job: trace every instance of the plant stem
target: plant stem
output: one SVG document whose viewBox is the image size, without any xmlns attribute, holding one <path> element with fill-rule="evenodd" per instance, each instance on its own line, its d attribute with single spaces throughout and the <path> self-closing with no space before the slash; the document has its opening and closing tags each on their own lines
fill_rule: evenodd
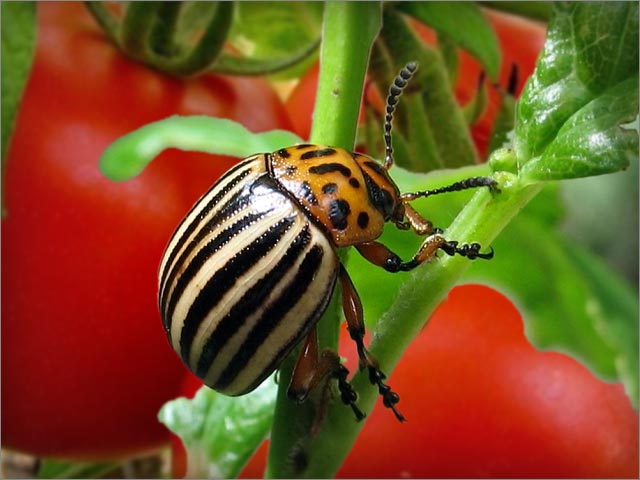
<svg viewBox="0 0 640 480">
<path fill-rule="evenodd" d="M 314 143 L 332 145 L 352 150 L 354 145 L 361 96 L 371 45 L 379 30 L 381 22 L 381 4 L 376 2 L 326 2 L 323 29 L 323 39 L 320 58 L 321 64 L 317 98 L 310 141 Z M 319 449 L 315 447 L 311 430 L 315 427 L 318 416 L 315 403 L 312 398 L 300 406 L 287 399 L 286 393 L 296 357 L 295 351 L 282 365 L 279 372 L 279 389 L 271 440 L 266 476 L 280 478 L 302 477 L 331 478 L 341 465 L 345 455 L 329 443 Z M 318 324 L 320 346 L 336 348 L 339 310 L 336 294 L 333 301 Z M 341 404 L 341 408 L 349 410 Z"/>
<path fill-rule="evenodd" d="M 323 40 L 320 60 L 321 64 L 317 96 L 310 139 L 312 143 L 327 144 L 353 150 L 361 96 L 371 45 L 380 28 L 381 22 L 381 5 L 376 2 L 326 2 L 323 29 Z"/>
</svg>

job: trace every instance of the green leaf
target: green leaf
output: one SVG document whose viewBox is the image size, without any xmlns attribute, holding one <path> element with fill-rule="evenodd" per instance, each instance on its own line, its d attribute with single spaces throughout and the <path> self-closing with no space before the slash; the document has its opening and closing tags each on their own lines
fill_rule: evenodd
<svg viewBox="0 0 640 480">
<path fill-rule="evenodd" d="M 577 248 L 566 240 L 563 244 L 567 256 L 574 265 L 584 282 L 588 293 L 587 302 L 587 314 L 591 321 L 594 329 L 611 350 L 613 356 L 609 359 L 613 362 L 616 374 L 614 378 L 623 382 L 627 393 L 636 409 L 638 408 L 639 393 L 638 388 L 639 371 L 638 362 L 639 352 L 638 348 L 639 336 L 637 319 L 639 314 L 637 290 L 635 291 L 617 276 L 601 261 L 585 250 Z"/>
<path fill-rule="evenodd" d="M 99 478 L 106 474 L 119 468 L 120 464 L 116 462 L 94 462 L 96 463 L 70 461 L 44 458 L 40 462 L 37 478 L 42 479 L 76 479 Z"/>
<path fill-rule="evenodd" d="M 230 120 L 204 116 L 175 116 L 148 124 L 120 138 L 109 146 L 100 158 L 100 168 L 103 174 L 112 180 L 121 181 L 129 179 L 137 175 L 158 155 L 165 149 L 171 148 L 244 158 L 257 153 L 269 152 L 301 142 L 300 138 L 288 131 L 277 130 L 260 133 L 252 133 L 240 124 Z"/>
<path fill-rule="evenodd" d="M 261 63 L 266 62 L 287 65 L 294 61 L 299 62 L 295 66 L 279 74 L 277 78 L 292 78 L 304 72 L 316 58 L 315 52 L 320 36 L 324 3 L 320 2 L 237 2 L 237 12 L 230 34 L 230 43 L 245 57 Z"/>
<path fill-rule="evenodd" d="M 273 378 L 269 378 L 254 391 L 241 397 L 229 397 L 218 393 L 207 387 L 202 387 L 192 399 L 180 398 L 166 403 L 159 412 L 159 420 L 181 438 L 188 454 L 188 469 L 187 476 L 191 478 L 235 478 L 254 452 L 266 437 L 271 427 L 277 390 L 277 386 Z"/>
<path fill-rule="evenodd" d="M 624 128 L 620 126 L 636 119 L 638 108 L 638 75 L 619 83 L 608 89 L 599 96 L 581 108 L 569 118 L 559 130 L 553 142 L 544 150 L 543 154 L 526 163 L 521 171 L 522 178 L 531 181 L 554 180 L 583 177 L 615 172 L 627 168 L 630 162 L 638 159 L 638 132 L 634 129 Z"/>
<path fill-rule="evenodd" d="M 444 34 L 480 61 L 483 67 L 491 78 L 496 80 L 500 71 L 501 55 L 496 35 L 488 21 L 477 4 L 472 2 L 447 2 L 431 1 L 429 2 L 404 2 L 396 6 L 398 10 L 410 15 L 431 27 L 438 32 Z"/>
<path fill-rule="evenodd" d="M 637 108 L 637 91 L 635 98 L 625 82 L 638 76 L 638 2 L 567 2 L 554 4 L 554 17 L 548 28 L 547 41 L 538 61 L 534 74 L 527 83 L 518 105 L 514 145 L 521 165 L 544 154 L 547 147 L 553 142 L 565 123 L 580 110 L 601 95 L 619 95 L 619 103 L 630 102 L 626 112 Z M 582 127 L 585 133 L 582 137 L 594 139 L 591 135 L 600 133 L 599 124 L 587 116 L 596 108 L 604 108 L 601 101 L 573 120 L 572 128 L 580 128 L 578 121 L 589 121 Z M 602 128 L 608 129 L 614 127 L 611 123 L 617 114 L 622 119 L 628 117 L 612 111 Z M 567 176 L 572 177 L 577 173 L 570 168 Z M 571 136 L 575 139 L 581 135 L 574 131 Z M 562 178 L 557 172 L 552 178 Z M 578 161 L 585 161 L 582 153 Z M 591 149 L 591 145 L 585 145 L 584 149 Z M 601 153 L 596 147 L 594 155 Z"/>
<path fill-rule="evenodd" d="M 36 2 L 2 2 L 0 4 L 1 12 L 1 137 L 2 177 L 4 182 L 5 163 L 11 135 L 22 95 L 31 67 L 35 48 L 36 20 L 35 16 L 36 8 Z M 4 211 L 4 197 L 2 202 Z"/>
</svg>

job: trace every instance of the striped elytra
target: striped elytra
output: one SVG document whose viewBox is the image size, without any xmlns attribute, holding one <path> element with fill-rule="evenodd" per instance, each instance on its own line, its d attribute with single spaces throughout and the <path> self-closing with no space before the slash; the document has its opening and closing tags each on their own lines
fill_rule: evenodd
<svg viewBox="0 0 640 480">
<path fill-rule="evenodd" d="M 386 151 L 384 165 L 364 155 L 329 146 L 302 144 L 248 157 L 223 175 L 186 215 L 168 243 L 159 268 L 159 307 L 168 340 L 189 369 L 208 386 L 226 395 L 242 395 L 253 390 L 272 373 L 297 345 L 301 346 L 288 389 L 289 398 L 302 402 L 313 388 L 330 377 L 336 380 L 341 401 L 351 407 L 358 421 L 366 415 L 356 406 L 357 395 L 347 380 L 348 372 L 335 351 L 317 349 L 316 323 L 326 309 L 336 286 L 340 285 L 343 309 L 351 338 L 356 343 L 360 368 L 368 370 L 369 381 L 376 386 L 385 406 L 401 421 L 405 419 L 396 407 L 400 397 L 384 382 L 386 376 L 364 345 L 365 330 L 361 300 L 337 254 L 337 248 L 352 246 L 369 262 L 390 272 L 408 271 L 433 258 L 440 249 L 447 254 L 489 259 L 493 252 L 481 253 L 478 243 L 464 244 L 449 240 L 408 203 L 416 199 L 442 193 L 485 186 L 495 190 L 495 182 L 487 177 L 476 177 L 434 190 L 402 194 L 387 172 L 393 164 L 391 137 L 391 120 L 398 98 L 418 67 L 413 62 L 401 70 L 388 95 L 384 131 Z M 412 259 L 405 261 L 377 240 L 387 222 L 426 237 Z"/>
<path fill-rule="evenodd" d="M 281 361 L 309 332 L 328 303 L 336 281 L 339 263 L 337 255 L 325 234 L 311 222 L 295 203 L 276 187 L 266 168 L 267 155 L 257 155 L 244 161 L 226 174 L 202 197 L 185 218 L 170 241 L 160 267 L 160 307 L 166 332 L 173 347 L 188 367 L 210 387 L 229 395 L 241 395 L 254 389 L 278 366 Z"/>
</svg>

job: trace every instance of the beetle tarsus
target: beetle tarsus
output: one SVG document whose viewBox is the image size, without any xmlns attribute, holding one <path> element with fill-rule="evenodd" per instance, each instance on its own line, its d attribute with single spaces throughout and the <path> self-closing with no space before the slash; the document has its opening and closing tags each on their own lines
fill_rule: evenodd
<svg viewBox="0 0 640 480">
<path fill-rule="evenodd" d="M 403 422 L 407 419 L 397 410 L 395 406 L 399 402 L 400 398 L 398 394 L 392 390 L 390 386 L 384 383 L 383 380 L 386 379 L 386 375 L 376 367 L 369 367 L 369 379 L 372 384 L 378 386 L 378 391 L 383 401 L 384 406 L 392 410 L 398 421 Z"/>
<path fill-rule="evenodd" d="M 472 260 L 478 258 L 488 260 L 494 257 L 494 251 L 492 247 L 489 252 L 484 253 L 480 251 L 481 245 L 477 243 L 465 244 L 458 246 L 460 244 L 456 241 L 447 241 L 440 246 L 439 248 L 452 257 L 457 254 Z"/>
<path fill-rule="evenodd" d="M 341 399 L 344 404 L 350 406 L 358 422 L 362 420 L 367 416 L 358 407 L 355 402 L 356 402 L 358 397 L 357 394 L 351 385 L 347 380 L 348 373 L 348 369 L 341 364 L 334 375 L 338 382 L 338 387 Z"/>
</svg>

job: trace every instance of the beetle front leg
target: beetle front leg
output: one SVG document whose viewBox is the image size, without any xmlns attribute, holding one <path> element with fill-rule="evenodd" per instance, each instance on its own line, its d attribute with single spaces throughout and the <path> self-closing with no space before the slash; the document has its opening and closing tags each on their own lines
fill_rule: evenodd
<svg viewBox="0 0 640 480">
<path fill-rule="evenodd" d="M 404 416 L 396 409 L 395 405 L 399 402 L 399 398 L 398 394 L 392 391 L 390 387 L 383 382 L 387 377 L 379 368 L 378 363 L 365 348 L 364 343 L 365 327 L 363 319 L 363 311 L 361 301 L 357 292 L 345 268 L 341 264 L 339 277 L 341 285 L 343 309 L 348 326 L 348 330 L 352 339 L 356 344 L 359 358 L 360 368 L 367 368 L 369 373 L 369 380 L 372 384 L 377 386 L 379 393 L 382 397 L 384 406 L 391 409 L 399 421 L 405 421 Z"/>
<path fill-rule="evenodd" d="M 491 259 L 493 256 L 493 249 L 489 252 L 485 253 L 480 252 L 481 247 L 479 243 L 464 244 L 459 246 L 459 242 L 455 241 L 448 241 L 441 235 L 440 230 L 436 229 L 435 232 L 424 240 L 418 251 L 411 260 L 404 262 L 399 256 L 384 245 L 375 241 L 361 243 L 355 246 L 361 255 L 370 262 L 381 267 L 390 272 L 409 271 L 434 257 L 439 249 L 452 256 L 457 254 L 468 258 L 472 260 L 477 258 L 486 259 Z"/>
<path fill-rule="evenodd" d="M 319 354 L 316 328 L 314 327 L 305 340 L 297 359 L 287 393 L 289 398 L 298 402 L 304 401 L 314 387 L 327 377 L 331 377 L 337 380 L 342 402 L 351 407 L 358 421 L 362 420 L 366 415 L 356 406 L 357 395 L 347 380 L 349 371 L 340 361 L 339 355 L 328 349 Z"/>
</svg>

